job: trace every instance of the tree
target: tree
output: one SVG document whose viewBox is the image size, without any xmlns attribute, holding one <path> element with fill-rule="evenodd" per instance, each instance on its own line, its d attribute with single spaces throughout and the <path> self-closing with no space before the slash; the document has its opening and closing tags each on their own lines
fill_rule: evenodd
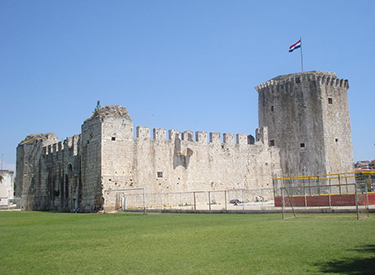
<svg viewBox="0 0 375 275">
<path fill-rule="evenodd" d="M 98 99 L 97 104 L 94 110 L 93 115 L 94 116 L 98 115 L 99 113 L 100 107 L 101 109 L 100 102 Z"/>
</svg>

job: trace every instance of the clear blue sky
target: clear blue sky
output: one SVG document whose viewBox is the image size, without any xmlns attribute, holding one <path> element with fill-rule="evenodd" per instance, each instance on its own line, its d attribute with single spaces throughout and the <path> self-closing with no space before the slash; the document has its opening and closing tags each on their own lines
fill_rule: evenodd
<svg viewBox="0 0 375 275">
<path fill-rule="evenodd" d="M 179 0 L 119 1 L 65 0 L 12 1 L 0 0 L 0 75 L 1 109 L 0 154 L 4 154 L 4 169 L 11 167 L 16 163 L 16 147 L 28 134 L 54 132 L 61 140 L 80 132 L 81 123 L 92 114 L 98 100 L 104 105 L 121 105 L 127 107 L 135 126 L 184 130 L 254 134 L 258 124 L 256 85 L 276 76 L 300 71 L 300 51 L 289 53 L 288 47 L 303 37 L 304 71 L 317 70 L 335 72 L 339 78 L 349 79 L 349 92 L 354 160 L 375 159 L 375 68 L 375 1 L 316 1 Z"/>
</svg>

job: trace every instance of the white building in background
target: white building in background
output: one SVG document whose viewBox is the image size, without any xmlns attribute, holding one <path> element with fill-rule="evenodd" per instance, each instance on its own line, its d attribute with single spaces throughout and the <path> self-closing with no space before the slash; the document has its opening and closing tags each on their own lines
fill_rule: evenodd
<svg viewBox="0 0 375 275">
<path fill-rule="evenodd" d="M 0 183 L 0 205 L 8 205 L 9 200 L 14 198 L 14 171 L 4 170 L 0 170 L 0 174 L 2 179 Z"/>
</svg>

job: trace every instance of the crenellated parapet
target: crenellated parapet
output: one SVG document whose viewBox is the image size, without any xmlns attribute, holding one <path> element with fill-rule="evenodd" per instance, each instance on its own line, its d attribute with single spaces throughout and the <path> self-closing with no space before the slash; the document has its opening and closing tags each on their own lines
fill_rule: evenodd
<svg viewBox="0 0 375 275">
<path fill-rule="evenodd" d="M 148 127 L 140 126 L 136 128 L 136 134 L 137 138 L 144 139 L 148 139 L 150 136 L 150 128 Z"/>
<path fill-rule="evenodd" d="M 255 87 L 255 89 L 259 92 L 266 89 L 274 91 L 278 91 L 281 89 L 287 89 L 292 85 L 304 83 L 309 82 L 316 81 L 320 84 L 335 87 L 345 88 L 347 89 L 349 88 L 349 84 L 347 79 L 339 79 L 336 74 L 331 72 L 315 71 L 311 71 L 309 72 L 304 72 L 293 74 L 278 76 Z"/>
<path fill-rule="evenodd" d="M 75 135 L 72 137 L 67 137 L 65 140 L 56 142 L 48 145 L 43 148 L 43 154 L 48 155 L 52 154 L 61 153 L 68 149 L 72 150 L 72 155 L 77 155 L 79 150 L 80 135 Z"/>
<path fill-rule="evenodd" d="M 160 128 L 155 128 L 154 130 L 153 128 L 153 133 L 155 141 L 156 140 L 166 140 L 166 129 Z M 147 137 L 150 138 L 150 136 Z"/>
<path fill-rule="evenodd" d="M 265 144 L 268 144 L 268 127 L 262 127 L 257 129 L 256 130 L 256 140 L 261 142 Z"/>
<path fill-rule="evenodd" d="M 182 134 L 182 140 L 186 141 L 190 141 L 193 142 L 194 140 L 194 136 L 193 131 L 187 130 L 188 131 L 184 131 Z"/>
<path fill-rule="evenodd" d="M 221 142 L 221 134 L 217 132 L 211 132 L 209 136 L 210 136 L 210 142 L 216 144 L 220 144 Z"/>
<path fill-rule="evenodd" d="M 224 133 L 212 132 L 208 133 L 204 131 L 198 131 L 194 132 L 190 130 L 188 130 L 181 132 L 179 130 L 173 129 L 168 130 L 168 138 L 167 135 L 167 130 L 162 128 L 153 128 L 153 138 L 151 138 L 151 132 L 149 127 L 141 126 L 136 127 L 136 139 L 165 140 L 174 141 L 177 139 L 184 141 L 200 143 L 223 144 L 228 144 L 249 145 L 254 144 L 255 140 L 254 136 L 250 135 L 242 134 Z M 267 142 L 264 144 L 268 144 L 268 136 L 264 137 L 266 134 L 266 130 L 261 129 L 257 129 L 257 141 L 264 143 L 265 139 Z"/>
</svg>

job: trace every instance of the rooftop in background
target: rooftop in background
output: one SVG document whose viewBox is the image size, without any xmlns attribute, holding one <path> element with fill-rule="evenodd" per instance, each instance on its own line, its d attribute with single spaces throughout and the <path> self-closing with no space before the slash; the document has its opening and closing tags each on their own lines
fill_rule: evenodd
<svg viewBox="0 0 375 275">
<path fill-rule="evenodd" d="M 355 169 L 356 171 L 371 170 L 375 170 L 375 159 L 370 162 L 371 161 L 367 160 L 357 161 L 355 164 Z"/>
</svg>

